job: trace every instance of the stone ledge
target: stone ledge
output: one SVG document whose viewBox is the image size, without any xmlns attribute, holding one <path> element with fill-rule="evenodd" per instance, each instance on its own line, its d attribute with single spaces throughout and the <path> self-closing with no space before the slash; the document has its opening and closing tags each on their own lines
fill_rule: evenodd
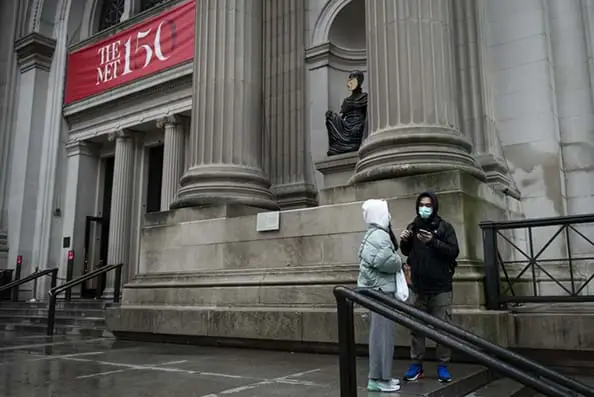
<svg viewBox="0 0 594 397">
<path fill-rule="evenodd" d="M 122 332 L 201 337 L 285 341 L 304 343 L 328 343 L 335 344 L 337 340 L 337 330 L 336 311 L 331 308 L 248 307 L 237 308 L 233 307 L 151 306 L 123 306 L 108 309 L 106 313 L 106 322 L 108 329 L 116 334 Z M 490 312 L 479 310 L 454 310 L 453 315 L 454 322 L 475 333 L 503 346 L 509 346 L 510 334 L 514 330 L 509 321 L 511 316 L 506 312 Z M 355 317 L 356 343 L 366 344 L 368 337 L 368 313 L 363 310 L 356 310 Z M 397 346 L 409 346 L 409 331 L 397 325 Z"/>
</svg>

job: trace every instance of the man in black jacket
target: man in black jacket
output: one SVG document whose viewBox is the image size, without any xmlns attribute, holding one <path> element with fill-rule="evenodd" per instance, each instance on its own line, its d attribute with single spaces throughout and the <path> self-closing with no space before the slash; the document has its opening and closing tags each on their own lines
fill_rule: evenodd
<svg viewBox="0 0 594 397">
<path fill-rule="evenodd" d="M 437 198 L 433 193 L 425 192 L 418 196 L 416 203 L 417 215 L 413 222 L 400 235 L 401 240 L 400 245 L 402 253 L 408 257 L 408 263 L 411 269 L 413 306 L 445 321 L 451 321 L 452 285 L 452 280 L 457 257 L 459 253 L 458 243 L 455 231 L 451 224 L 442 219 L 438 214 L 439 205 Z M 423 361 L 425 350 L 425 337 L 412 333 L 411 356 L 413 362 L 403 379 L 411 381 L 419 379 L 424 375 L 423 366 Z M 451 352 L 446 346 L 437 345 L 437 355 L 439 362 L 437 373 L 440 382 L 450 382 L 452 378 L 447 367 L 451 357 Z"/>
</svg>

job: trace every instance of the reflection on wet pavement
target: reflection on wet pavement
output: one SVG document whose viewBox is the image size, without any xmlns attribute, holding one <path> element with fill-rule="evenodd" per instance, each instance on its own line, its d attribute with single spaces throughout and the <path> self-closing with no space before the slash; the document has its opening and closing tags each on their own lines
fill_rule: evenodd
<svg viewBox="0 0 594 397">
<path fill-rule="evenodd" d="M 135 342 L 124 342 L 109 338 L 92 338 L 62 336 L 48 337 L 32 335 L 11 335 L 0 332 L 0 396 L 21 397 L 78 397 L 82 396 L 169 397 L 225 397 L 250 397 L 295 396 L 322 397 L 339 396 L 337 356 L 328 355 L 298 354 L 282 352 Z M 409 386 L 400 396 L 422 395 L 439 387 L 439 383 L 435 379 Z M 358 386 L 366 386 L 366 360 L 360 359 L 358 365 Z M 471 373 L 476 370 L 476 366 L 457 365 L 458 374 Z M 395 361 L 394 374 L 404 372 L 406 362 Z M 362 387 L 359 396 L 368 396 Z"/>
</svg>

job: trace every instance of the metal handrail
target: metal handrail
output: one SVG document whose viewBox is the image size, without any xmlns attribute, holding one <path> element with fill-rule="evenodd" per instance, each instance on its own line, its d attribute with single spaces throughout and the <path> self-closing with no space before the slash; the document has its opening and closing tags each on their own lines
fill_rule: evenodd
<svg viewBox="0 0 594 397">
<path fill-rule="evenodd" d="M 10 283 L 0 287 L 0 293 L 13 288 L 13 294 L 12 301 L 15 302 L 18 300 L 18 287 L 21 285 L 47 275 L 51 275 L 51 288 L 55 287 L 57 282 L 57 278 L 58 268 L 49 268 L 41 271 L 35 272 L 24 278 L 16 280 Z"/>
<path fill-rule="evenodd" d="M 480 363 L 503 374 L 548 396 L 557 397 L 574 397 L 573 394 L 557 385 L 554 385 L 503 361 L 479 350 L 470 343 L 444 333 L 444 329 L 436 325 L 436 329 L 426 325 L 417 319 L 411 318 L 395 309 L 385 305 L 354 290 L 340 286 L 336 286 L 333 291 L 337 302 L 339 345 L 341 397 L 357 397 L 355 340 L 354 333 L 354 302 L 399 324 L 438 343 L 459 351 L 471 357 Z"/>
<path fill-rule="evenodd" d="M 68 290 L 89 280 L 114 270 L 116 271 L 114 283 L 114 293 L 113 302 L 118 303 L 120 298 L 119 289 L 120 291 L 121 277 L 121 273 L 123 264 L 110 265 L 103 267 L 91 272 L 78 277 L 59 286 L 51 288 L 48 293 L 50 297 L 50 301 L 48 311 L 47 334 L 49 336 L 53 335 L 54 330 L 57 295 L 62 292 Z"/>
<path fill-rule="evenodd" d="M 549 379 L 572 390 L 580 393 L 587 397 L 594 397 L 594 389 L 525 357 L 486 340 L 472 333 L 452 324 L 446 322 L 428 314 L 416 308 L 399 301 L 376 290 L 359 288 L 356 291 L 366 296 L 377 300 L 384 304 L 415 318 L 436 328 L 444 331 L 465 342 L 470 343 L 499 358 L 535 374 L 543 378 Z"/>
<path fill-rule="evenodd" d="M 479 225 L 481 229 L 490 228 L 494 228 L 499 230 L 523 228 L 536 227 L 558 226 L 570 224 L 594 223 L 594 214 L 583 214 L 581 215 L 577 215 L 554 217 L 537 218 L 516 220 L 498 221 L 485 220 L 480 222 Z"/>
</svg>

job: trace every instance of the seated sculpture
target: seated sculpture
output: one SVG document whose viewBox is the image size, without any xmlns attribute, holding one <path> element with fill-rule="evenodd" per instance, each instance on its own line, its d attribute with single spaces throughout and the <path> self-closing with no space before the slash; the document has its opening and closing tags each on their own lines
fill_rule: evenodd
<svg viewBox="0 0 594 397">
<path fill-rule="evenodd" d="M 362 85 L 364 78 L 363 72 L 355 71 L 348 76 L 347 87 L 352 94 L 345 98 L 342 104 L 339 114 L 335 113 L 330 110 L 326 112 L 326 125 L 328 136 L 329 146 L 327 154 L 329 156 L 344 153 L 353 152 L 358 150 L 363 140 L 367 135 L 367 114 L 368 94 L 362 91 Z"/>
</svg>

